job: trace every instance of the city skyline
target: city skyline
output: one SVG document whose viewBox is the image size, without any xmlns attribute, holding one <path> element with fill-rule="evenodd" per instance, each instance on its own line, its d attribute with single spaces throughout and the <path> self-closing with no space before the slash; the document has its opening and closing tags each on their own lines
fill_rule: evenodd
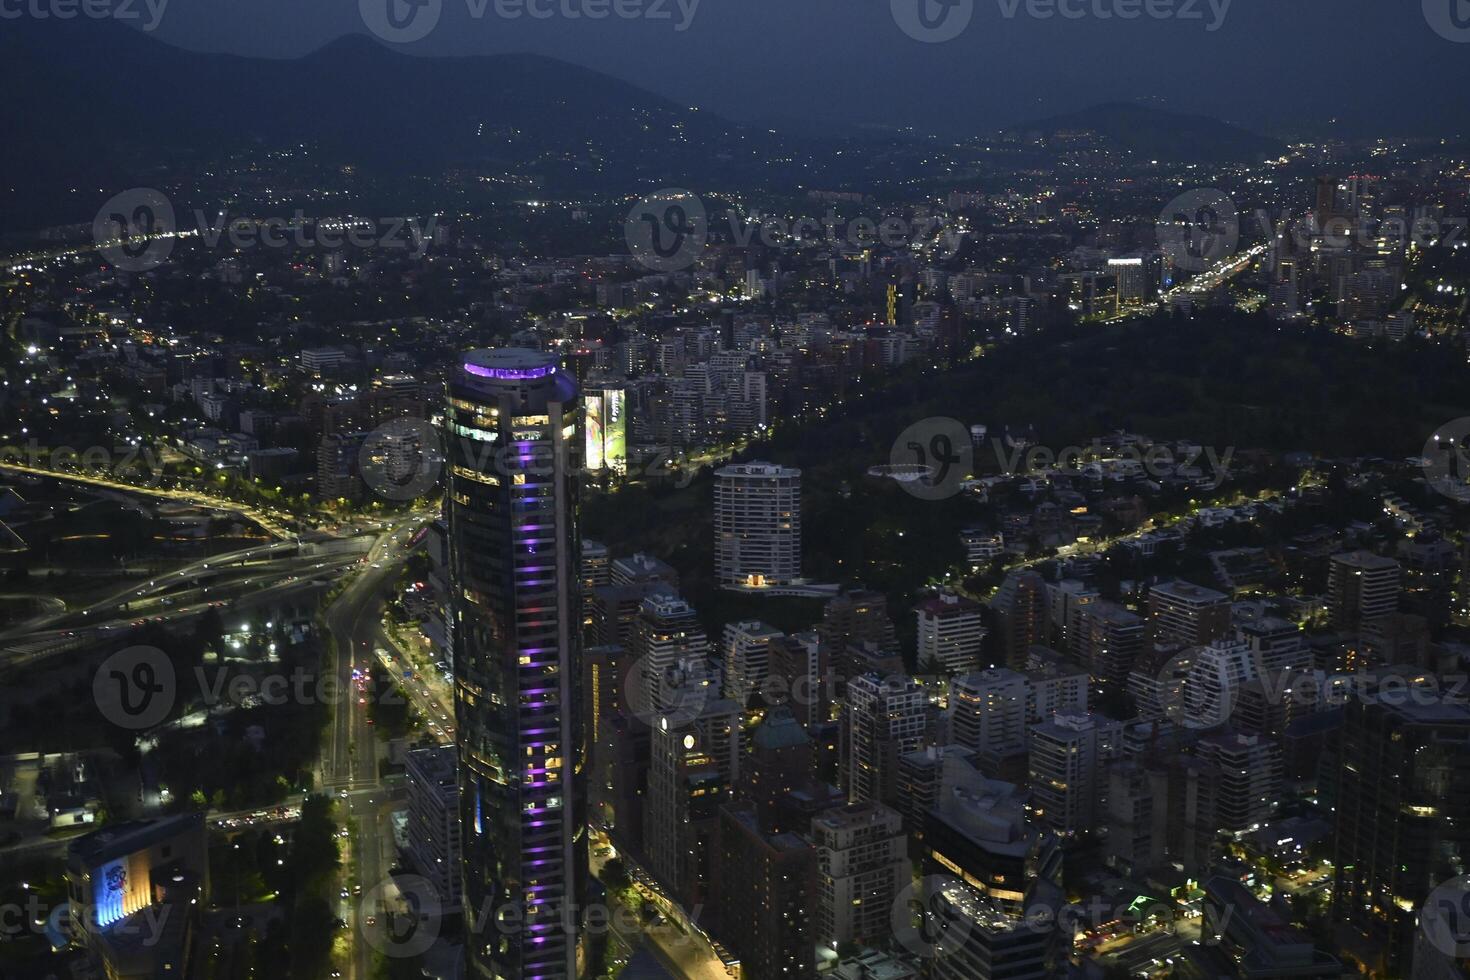
<svg viewBox="0 0 1470 980">
<path fill-rule="evenodd" d="M 1450 980 L 1470 973 L 1470 419 L 1470 154 L 1463 103 L 1470 1 L 914 0 L 786 5 L 760 0 L 373 0 L 319 7 L 29 0 L 0 9 L 0 64 L 12 86 L 0 151 L 0 976 L 213 980 L 1343 980 Z"/>
</svg>

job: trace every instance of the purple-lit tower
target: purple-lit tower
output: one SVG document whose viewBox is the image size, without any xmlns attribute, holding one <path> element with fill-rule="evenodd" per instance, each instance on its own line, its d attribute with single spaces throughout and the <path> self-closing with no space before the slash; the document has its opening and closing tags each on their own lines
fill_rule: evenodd
<svg viewBox="0 0 1470 980">
<path fill-rule="evenodd" d="M 466 950 L 470 978 L 576 978 L 584 958 L 577 912 L 584 906 L 587 865 L 581 762 L 584 753 L 578 672 L 580 604 L 577 516 L 579 401 L 576 383 L 551 356 L 525 349 L 471 351 L 450 380 L 445 425 L 449 470 L 448 515 L 463 856 Z"/>
</svg>

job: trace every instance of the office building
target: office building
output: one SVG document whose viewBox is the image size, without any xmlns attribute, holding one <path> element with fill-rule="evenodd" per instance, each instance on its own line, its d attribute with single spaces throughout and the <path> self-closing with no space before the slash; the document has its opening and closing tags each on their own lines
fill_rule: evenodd
<svg viewBox="0 0 1470 980">
<path fill-rule="evenodd" d="M 1060 888 L 1042 881 L 1030 888 L 1025 905 L 1029 913 L 1007 911 L 1000 902 L 980 894 L 958 878 L 926 878 L 923 907 L 937 925 L 949 925 L 940 935 L 929 976 L 933 980 L 1049 980 L 1064 975 L 1065 939 L 1059 928 L 1057 914 L 1065 903 Z"/>
<path fill-rule="evenodd" d="M 1033 822 L 1026 812 L 1024 796 L 1013 784 L 1000 781 L 982 780 L 949 788 L 926 815 L 923 845 L 923 874 L 959 877 L 1010 914 L 1023 912 L 1026 889 L 1037 880 L 1061 886 L 1063 854 L 1057 836 Z"/>
<path fill-rule="evenodd" d="M 170 817 L 118 823 L 74 839 L 66 847 L 67 912 L 72 936 L 107 977 L 134 978 L 193 975 L 200 967 L 200 911 L 211 898 L 206 825 L 203 812 Z"/>
<path fill-rule="evenodd" d="M 450 478 L 447 504 L 450 541 L 455 682 L 468 976 L 477 980 L 518 977 L 572 978 L 577 974 L 579 930 L 563 926 L 567 904 L 585 905 L 587 866 L 581 753 L 583 716 L 577 670 L 581 627 L 577 471 L 579 410 L 576 385 L 551 356 L 526 350 L 504 349 L 472 351 L 451 378 L 445 420 Z M 505 930 L 492 917 L 468 912 L 503 909 L 519 927 Z"/>
<path fill-rule="evenodd" d="M 1296 978 L 1336 979 L 1344 975 L 1343 965 L 1334 957 L 1316 948 L 1305 932 L 1294 926 L 1272 907 L 1261 901 L 1237 879 L 1216 874 L 1204 882 L 1202 936 L 1214 941 L 1224 950 L 1234 967 L 1233 976 L 1248 980 L 1292 980 Z"/>
</svg>

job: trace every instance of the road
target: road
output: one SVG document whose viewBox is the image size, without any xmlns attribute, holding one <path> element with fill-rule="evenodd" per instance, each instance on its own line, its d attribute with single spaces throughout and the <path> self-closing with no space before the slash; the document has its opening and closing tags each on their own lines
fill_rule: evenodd
<svg viewBox="0 0 1470 980">
<path fill-rule="evenodd" d="M 66 480 L 123 492 L 182 502 L 197 506 L 237 513 L 259 525 L 276 538 L 285 539 L 295 533 L 285 525 L 295 520 L 290 514 L 277 511 L 267 512 L 240 502 L 218 497 L 196 490 L 138 486 L 95 475 L 60 471 L 10 462 L 0 462 L 0 470 L 18 472 L 34 476 Z"/>
<path fill-rule="evenodd" d="M 363 570 L 350 581 L 323 614 L 335 648 L 335 676 L 345 696 L 337 701 L 322 764 L 321 785 L 345 804 L 346 815 L 356 823 L 348 859 L 349 873 L 367 894 L 386 877 L 391 864 L 392 837 L 385 827 L 384 805 L 387 795 L 379 783 L 377 743 L 366 704 L 360 704 L 353 672 L 366 673 L 374 658 L 374 647 L 380 632 L 382 589 L 394 580 L 400 567 L 414 549 L 416 532 L 426 516 L 419 514 L 391 524 L 363 558 Z M 363 941 L 361 920 L 368 912 L 349 906 L 348 920 L 353 947 L 345 973 L 348 980 L 366 980 L 372 973 L 372 949 Z"/>
<path fill-rule="evenodd" d="M 358 544 L 353 538 L 319 544 L 303 543 L 293 540 L 262 545 L 201 559 L 156 576 L 145 583 L 133 583 L 84 607 L 47 613 L 0 632 L 0 641 L 23 635 L 29 636 L 88 617 L 108 617 L 118 614 L 127 619 L 128 607 L 151 597 L 169 596 L 175 600 L 203 589 L 188 587 L 233 572 L 249 573 L 251 586 L 257 588 L 278 569 L 283 577 L 294 571 L 307 571 L 316 563 L 337 563 L 354 560 L 367 550 L 368 542 Z"/>
<path fill-rule="evenodd" d="M 622 860 L 638 893 L 664 913 L 666 920 L 657 925 L 640 924 L 640 931 L 646 945 L 667 971 L 686 980 L 731 980 L 733 974 L 727 969 L 707 937 L 697 929 L 688 929 L 675 921 L 681 914 L 654 880 L 626 855 L 620 855 L 601 831 L 594 830 L 590 836 L 590 874 L 600 877 L 603 866 L 615 857 Z M 635 936 L 618 931 L 619 937 L 633 949 L 639 945 Z M 699 917 L 698 910 L 690 910 L 697 926 Z M 617 916 L 609 916 L 611 922 L 617 923 Z M 607 853 L 600 855 L 596 852 L 605 848 Z"/>
</svg>

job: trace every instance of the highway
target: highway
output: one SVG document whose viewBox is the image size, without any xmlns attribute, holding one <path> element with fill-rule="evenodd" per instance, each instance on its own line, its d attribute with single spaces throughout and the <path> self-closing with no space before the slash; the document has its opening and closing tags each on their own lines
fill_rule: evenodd
<svg viewBox="0 0 1470 980">
<path fill-rule="evenodd" d="M 367 706 L 350 696 L 337 700 L 321 767 L 321 786 L 339 798 L 352 829 L 348 859 L 349 874 L 366 894 L 386 878 L 391 864 L 392 839 L 385 817 L 386 794 L 378 779 L 378 747 Z M 420 514 L 395 522 L 381 535 L 363 559 L 362 571 L 352 578 L 324 613 L 324 620 L 333 641 L 335 676 L 343 691 L 356 692 L 355 672 L 366 675 L 374 658 L 374 647 L 380 633 L 382 590 L 394 580 L 402 564 L 414 549 L 415 534 L 426 516 Z M 355 898 L 349 898 L 347 919 L 352 935 L 351 952 L 345 975 L 349 980 L 365 980 L 372 975 L 372 949 L 363 941 L 362 920 L 370 912 L 355 907 Z"/>
<path fill-rule="evenodd" d="M 287 525 L 297 520 L 291 515 L 281 511 L 266 512 L 240 502 L 213 496 L 202 491 L 139 486 L 92 474 L 59 471 L 11 462 L 0 462 L 0 471 L 12 471 L 40 477 L 60 479 L 132 494 L 138 494 L 177 501 L 197 506 L 237 513 L 256 523 L 276 538 L 285 539 L 294 533 Z"/>
</svg>

